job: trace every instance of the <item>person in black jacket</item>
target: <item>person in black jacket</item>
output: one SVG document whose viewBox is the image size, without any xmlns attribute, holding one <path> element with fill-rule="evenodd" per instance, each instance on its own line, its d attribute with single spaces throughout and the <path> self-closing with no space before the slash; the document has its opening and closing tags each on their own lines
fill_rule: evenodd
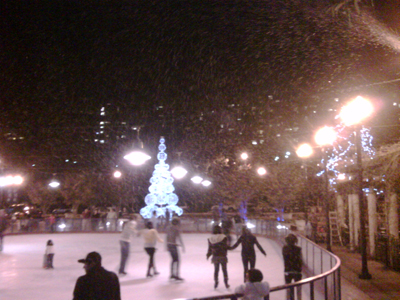
<svg viewBox="0 0 400 300">
<path fill-rule="evenodd" d="M 257 239 L 250 231 L 247 227 L 243 227 L 241 236 L 239 238 L 233 246 L 228 249 L 233 250 L 240 244 L 242 244 L 242 249 L 241 253 L 244 270 L 244 282 L 246 282 L 246 275 L 249 269 L 250 264 L 250 269 L 254 269 L 256 262 L 256 256 L 254 246 L 255 244 L 261 252 L 266 256 L 266 253 L 262 247 L 259 243 Z"/>
<path fill-rule="evenodd" d="M 211 256 L 213 257 L 211 261 L 214 265 L 214 279 L 215 283 L 214 288 L 218 288 L 219 271 L 220 265 L 224 276 L 224 281 L 226 288 L 229 288 L 228 279 L 227 264 L 228 260 L 227 259 L 228 241 L 226 235 L 222 234 L 222 230 L 220 226 L 216 225 L 213 229 L 213 234 L 208 240 L 208 251 L 206 255 L 207 259 Z"/>
<path fill-rule="evenodd" d="M 290 283 L 294 280 L 295 282 L 302 280 L 302 264 L 303 266 L 302 260 L 301 247 L 296 246 L 298 241 L 297 237 L 293 234 L 289 234 L 285 239 L 286 243 L 282 250 L 283 257 L 284 261 L 284 270 L 285 282 L 286 284 Z M 301 298 L 301 286 L 299 286 L 296 291 L 297 295 L 297 299 L 300 300 Z M 289 299 L 294 299 L 293 290 L 287 290 L 288 293 L 287 298 L 292 297 Z M 289 295 L 290 292 L 293 295 Z"/>
<path fill-rule="evenodd" d="M 99 253 L 95 252 L 91 252 L 83 259 L 77 261 L 84 264 L 84 268 L 86 272 L 86 275 L 80 276 L 77 280 L 73 294 L 73 300 L 121 300 L 119 279 L 115 273 L 105 270 L 101 264 L 101 257 Z"/>
</svg>

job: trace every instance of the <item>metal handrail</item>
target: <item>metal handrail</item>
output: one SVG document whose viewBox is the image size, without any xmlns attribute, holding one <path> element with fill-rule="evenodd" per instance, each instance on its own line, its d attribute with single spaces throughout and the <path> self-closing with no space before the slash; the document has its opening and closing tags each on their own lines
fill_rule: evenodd
<svg viewBox="0 0 400 300">
<path fill-rule="evenodd" d="M 295 288 L 309 284 L 310 286 L 310 299 L 312 300 L 316 299 L 315 290 L 315 283 L 320 280 L 324 280 L 324 286 L 326 286 L 327 277 L 332 274 L 337 273 L 337 279 L 338 281 L 336 287 L 332 296 L 324 290 L 324 298 L 321 298 L 326 300 L 330 299 L 341 300 L 340 281 L 340 267 L 341 263 L 340 258 L 333 254 L 329 252 L 321 247 L 310 241 L 308 241 L 321 250 L 322 251 L 325 252 L 331 256 L 337 261 L 333 268 L 321 274 L 311 277 L 306 278 L 294 283 L 277 286 L 270 288 L 270 294 L 265 297 L 264 296 L 264 300 L 270 300 L 270 295 L 275 292 L 283 290 L 292 290 L 294 295 Z M 228 299 L 235 300 L 243 296 L 239 294 L 234 294 L 230 293 L 232 294 L 227 294 L 215 296 L 195 298 L 181 299 L 182 300 L 219 300 Z M 294 296 L 293 298 L 289 296 L 289 300 L 294 300 Z"/>
</svg>

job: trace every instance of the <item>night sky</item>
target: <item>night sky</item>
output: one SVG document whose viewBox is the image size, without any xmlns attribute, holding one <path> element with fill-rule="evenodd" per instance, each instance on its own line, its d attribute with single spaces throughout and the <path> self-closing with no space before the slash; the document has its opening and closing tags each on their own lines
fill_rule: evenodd
<svg viewBox="0 0 400 300">
<path fill-rule="evenodd" d="M 14 1 L 4 0 L 1 5 L 1 17 L 0 80 L 2 109 L 0 114 L 1 134 L 13 131 L 31 137 L 41 135 L 42 141 L 78 119 L 85 127 L 87 116 L 99 110 L 100 104 L 112 103 L 124 108 L 136 118 L 149 118 L 157 105 L 164 105 L 167 111 L 177 119 L 185 118 L 195 112 L 225 108 L 228 103 L 242 103 L 272 95 L 287 102 L 306 104 L 350 96 L 366 91 L 378 101 L 381 109 L 399 99 L 400 71 L 399 5 L 397 1 L 374 1 L 376 7 L 364 6 L 362 15 L 352 12 L 350 20 L 344 8 L 334 17 L 329 11 L 335 2 L 326 0 L 294 1 L 283 0 L 279 1 L 150 1 Z M 397 126 L 398 118 L 376 118 L 375 123 L 381 125 L 388 121 Z M 80 134 L 75 124 L 74 131 Z"/>
</svg>

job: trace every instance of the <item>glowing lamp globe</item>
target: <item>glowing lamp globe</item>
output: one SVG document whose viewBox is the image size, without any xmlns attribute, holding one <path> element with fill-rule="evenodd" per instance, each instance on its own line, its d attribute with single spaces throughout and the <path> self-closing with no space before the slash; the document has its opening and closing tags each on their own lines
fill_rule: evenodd
<svg viewBox="0 0 400 300">
<path fill-rule="evenodd" d="M 266 174 L 267 172 L 265 168 L 263 167 L 261 167 L 257 169 L 257 173 L 261 176 Z"/>
<path fill-rule="evenodd" d="M 358 95 L 355 99 L 343 107 L 339 115 L 343 122 L 348 126 L 354 125 L 360 123 L 364 119 L 371 115 L 374 109 L 372 103 L 366 99 Z"/>
<path fill-rule="evenodd" d="M 205 180 L 201 182 L 202 185 L 206 187 L 210 186 L 211 184 L 212 183 L 208 180 Z"/>
<path fill-rule="evenodd" d="M 198 184 L 202 182 L 203 180 L 203 178 L 199 176 L 195 176 L 191 178 L 191 181 L 196 184 Z"/>
<path fill-rule="evenodd" d="M 124 156 L 124 159 L 128 160 L 131 164 L 136 166 L 144 164 L 145 162 L 151 158 L 151 157 L 144 153 L 138 151 L 134 151 Z"/>
<path fill-rule="evenodd" d="M 172 175 L 176 178 L 179 179 L 183 178 L 187 173 L 187 170 L 182 167 L 178 166 L 180 167 L 176 167 L 171 170 Z"/>
<path fill-rule="evenodd" d="M 60 183 L 56 181 L 53 181 L 49 183 L 49 186 L 53 188 L 57 188 L 60 184 Z"/>
<path fill-rule="evenodd" d="M 337 134 L 335 130 L 331 127 L 329 127 L 325 126 L 319 130 L 318 131 L 315 136 L 315 142 L 320 146 L 328 145 L 332 145 L 335 140 L 336 140 L 337 136 Z"/>
<path fill-rule="evenodd" d="M 308 157 L 312 155 L 313 151 L 312 147 L 308 144 L 303 144 L 301 145 L 300 145 L 296 152 L 296 153 L 300 158 L 304 158 Z"/>
</svg>

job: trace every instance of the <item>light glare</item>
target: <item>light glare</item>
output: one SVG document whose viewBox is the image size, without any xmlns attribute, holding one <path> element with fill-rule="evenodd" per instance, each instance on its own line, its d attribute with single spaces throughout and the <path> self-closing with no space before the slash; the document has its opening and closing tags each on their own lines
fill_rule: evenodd
<svg viewBox="0 0 400 300">
<path fill-rule="evenodd" d="M 364 98 L 358 95 L 355 99 L 342 108 L 340 113 L 340 117 L 344 123 L 348 126 L 357 124 L 361 122 L 361 121 L 371 115 L 373 111 L 373 106 L 371 102 Z"/>
<path fill-rule="evenodd" d="M 177 179 L 181 179 L 182 178 L 187 174 L 187 170 L 184 168 L 180 166 L 176 167 L 171 170 L 172 175 Z"/>
<path fill-rule="evenodd" d="M 328 127 L 326 126 L 317 131 L 317 132 L 315 136 L 315 141 L 319 146 L 332 145 L 335 140 L 336 140 L 337 134 L 335 130 L 331 127 Z"/>
<path fill-rule="evenodd" d="M 199 176 L 195 176 L 191 178 L 192 182 L 196 184 L 198 184 L 202 182 L 203 180 L 203 178 Z"/>
<path fill-rule="evenodd" d="M 257 173 L 261 176 L 266 174 L 267 172 L 265 168 L 264 167 L 260 167 L 259 169 L 258 167 Z"/>
<path fill-rule="evenodd" d="M 296 154 L 299 156 L 297 157 L 303 158 L 310 157 L 312 155 L 313 151 L 312 147 L 308 144 L 304 144 L 300 145 L 296 152 Z"/>
<path fill-rule="evenodd" d="M 138 151 L 134 151 L 124 156 L 124 159 L 128 160 L 131 164 L 136 166 L 144 164 L 145 162 L 151 158 L 151 157 L 144 153 Z"/>
</svg>

